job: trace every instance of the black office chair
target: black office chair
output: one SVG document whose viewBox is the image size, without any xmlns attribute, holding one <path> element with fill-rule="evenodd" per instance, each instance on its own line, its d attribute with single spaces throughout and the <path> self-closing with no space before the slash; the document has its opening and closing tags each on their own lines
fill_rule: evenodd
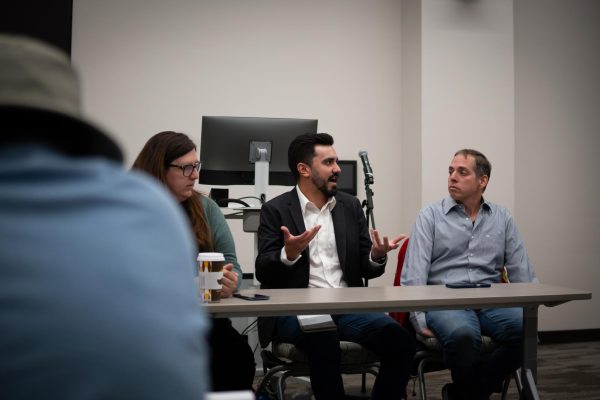
<svg viewBox="0 0 600 400">
<path fill-rule="evenodd" d="M 290 343 L 271 342 L 272 351 L 264 348 L 261 352 L 264 376 L 257 390 L 258 393 L 265 391 L 272 397 L 280 400 L 284 400 L 284 395 L 286 380 L 290 377 L 309 376 L 310 373 L 306 356 L 302 350 Z M 366 395 L 366 373 L 377 376 L 379 365 L 379 360 L 377 356 L 362 346 L 354 342 L 340 341 L 341 353 L 341 374 L 363 374 L 361 392 Z"/>
<path fill-rule="evenodd" d="M 408 330 L 415 333 L 417 340 L 417 347 L 414 359 L 412 374 L 414 379 L 418 379 L 421 397 L 421 400 L 427 400 L 427 396 L 425 380 L 425 374 L 429 372 L 441 371 L 447 369 L 443 361 L 442 345 L 437 338 L 426 338 L 417 334 L 408 319 L 408 313 L 404 312 L 390 312 L 390 316 L 395 319 Z M 398 259 L 397 268 L 394 281 L 394 286 L 399 286 L 402 269 L 408 243 L 408 238 L 402 245 L 398 253 Z M 493 339 L 487 336 L 482 336 L 482 355 L 491 353 L 498 345 Z M 513 372 L 512 377 L 514 377 L 520 397 L 522 389 L 522 384 L 518 370 Z M 505 400 L 512 376 L 508 376 L 505 380 L 502 389 L 502 400 Z M 413 392 L 413 396 L 417 393 Z"/>
<path fill-rule="evenodd" d="M 413 369 L 413 374 L 419 381 L 419 385 L 421 396 L 421 400 L 427 400 L 427 396 L 425 380 L 425 374 L 429 372 L 441 371 L 447 369 L 443 361 L 442 352 L 442 346 L 437 338 L 425 338 L 417 334 L 417 349 L 414 360 Z M 521 394 L 522 386 L 520 376 L 517 369 L 504 380 L 501 395 L 502 400 L 506 399 L 509 386 L 510 386 L 511 378 L 515 379 L 519 395 Z M 498 345 L 493 339 L 487 336 L 482 336 L 482 352 L 483 356 L 492 352 Z"/>
<path fill-rule="evenodd" d="M 271 350 L 265 349 L 261 350 L 261 357 L 263 361 L 263 370 L 264 376 L 256 392 L 267 391 L 270 396 L 280 400 L 284 399 L 285 384 L 287 377 L 305 377 L 310 375 L 307 358 L 304 352 L 293 344 L 274 341 L 271 345 Z M 376 355 L 358 343 L 346 341 L 340 341 L 341 357 L 341 374 L 362 374 L 361 387 L 361 394 L 367 395 L 366 380 L 366 373 L 377 377 L 380 360 Z M 368 286 L 368 282 L 365 278 L 365 286 Z"/>
</svg>

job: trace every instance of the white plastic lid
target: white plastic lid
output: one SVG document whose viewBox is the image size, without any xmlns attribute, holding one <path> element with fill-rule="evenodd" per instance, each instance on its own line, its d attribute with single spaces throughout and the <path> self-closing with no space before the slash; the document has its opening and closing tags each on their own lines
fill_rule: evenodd
<svg viewBox="0 0 600 400">
<path fill-rule="evenodd" d="M 211 252 L 202 252 L 198 254 L 197 261 L 225 261 L 223 253 Z"/>
</svg>

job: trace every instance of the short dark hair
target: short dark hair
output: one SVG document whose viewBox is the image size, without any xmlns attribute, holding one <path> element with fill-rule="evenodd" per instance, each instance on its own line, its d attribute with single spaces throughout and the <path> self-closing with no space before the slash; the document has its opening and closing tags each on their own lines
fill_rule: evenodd
<svg viewBox="0 0 600 400">
<path fill-rule="evenodd" d="M 474 157 L 475 161 L 475 167 L 476 177 L 480 178 L 485 175 L 487 175 L 489 180 L 491 176 L 491 168 L 492 168 L 491 164 L 487 158 L 484 154 L 476 150 L 472 149 L 462 149 L 457 151 L 454 156 L 461 155 L 466 156 L 470 155 Z"/>
<path fill-rule="evenodd" d="M 315 155 L 315 146 L 318 145 L 332 146 L 334 143 L 333 137 L 326 133 L 307 133 L 297 136 L 291 143 L 288 150 L 288 165 L 296 180 L 298 180 L 299 176 L 297 165 L 299 163 L 311 164 L 312 160 Z"/>
</svg>

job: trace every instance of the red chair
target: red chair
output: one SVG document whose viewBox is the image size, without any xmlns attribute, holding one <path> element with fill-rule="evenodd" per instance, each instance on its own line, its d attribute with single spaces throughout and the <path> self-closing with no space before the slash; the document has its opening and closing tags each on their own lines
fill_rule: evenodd
<svg viewBox="0 0 600 400">
<path fill-rule="evenodd" d="M 409 239 L 406 239 L 401 246 L 398 252 L 398 258 L 396 272 L 394 280 L 394 286 L 400 286 L 400 279 L 403 265 L 408 244 Z M 403 326 L 405 326 L 407 322 L 408 316 L 408 312 L 390 312 L 389 315 L 397 321 Z"/>
</svg>

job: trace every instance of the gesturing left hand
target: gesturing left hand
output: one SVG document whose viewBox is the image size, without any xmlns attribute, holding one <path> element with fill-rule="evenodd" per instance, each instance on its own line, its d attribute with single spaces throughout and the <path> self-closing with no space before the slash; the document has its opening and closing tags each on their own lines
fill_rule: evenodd
<svg viewBox="0 0 600 400">
<path fill-rule="evenodd" d="M 377 230 L 375 229 L 371 229 L 370 234 L 372 242 L 371 254 L 371 258 L 374 260 L 382 258 L 391 250 L 396 249 L 399 247 L 401 241 L 408 237 L 406 236 L 408 235 L 402 234 L 390 240 L 387 236 L 383 236 L 383 240 L 382 241 Z"/>
</svg>

